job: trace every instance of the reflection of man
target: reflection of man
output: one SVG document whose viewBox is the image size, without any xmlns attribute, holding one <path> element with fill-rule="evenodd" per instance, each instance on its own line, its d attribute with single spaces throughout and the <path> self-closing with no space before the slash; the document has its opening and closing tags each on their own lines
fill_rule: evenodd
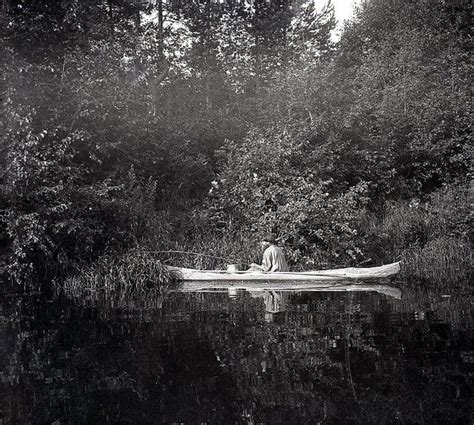
<svg viewBox="0 0 474 425">
<path fill-rule="evenodd" d="M 262 238 L 261 245 L 264 251 L 262 261 L 262 265 L 260 265 L 253 263 L 249 266 L 251 270 L 259 270 L 267 272 L 287 272 L 288 268 L 286 260 L 282 250 L 275 245 L 275 236 L 272 234 L 268 234 Z"/>
<path fill-rule="evenodd" d="M 284 314 L 283 314 L 286 309 L 286 302 L 287 298 L 282 291 L 265 291 L 263 296 L 265 307 L 265 320 L 267 323 L 276 322 L 281 322 L 283 319 Z"/>
<path fill-rule="evenodd" d="M 263 296 L 265 307 L 265 311 L 269 313 L 275 313 L 282 312 L 286 310 L 286 301 L 284 298 L 282 291 L 265 291 Z"/>
<path fill-rule="evenodd" d="M 253 298 L 262 298 L 265 306 L 265 321 L 268 323 L 280 323 L 284 321 L 285 317 L 285 313 L 289 298 L 289 293 L 285 291 L 274 291 L 266 290 L 260 291 L 251 291 L 250 293 Z"/>
</svg>

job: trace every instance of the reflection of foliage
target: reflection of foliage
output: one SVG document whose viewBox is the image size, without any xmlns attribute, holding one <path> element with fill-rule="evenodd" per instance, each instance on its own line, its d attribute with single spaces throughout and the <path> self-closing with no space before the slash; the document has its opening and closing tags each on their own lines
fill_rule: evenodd
<svg viewBox="0 0 474 425">
<path fill-rule="evenodd" d="M 380 296 L 363 297 L 359 294 L 352 294 L 350 303 L 343 295 L 305 294 L 290 298 L 284 323 L 263 326 L 258 323 L 242 331 L 240 324 L 249 322 L 253 318 L 238 313 L 238 306 L 230 307 L 226 315 L 206 303 L 201 306 L 208 314 L 201 319 L 208 325 L 205 329 L 218 353 L 219 362 L 233 374 L 242 393 L 248 394 L 247 404 L 254 419 L 276 423 L 319 421 L 362 423 L 388 423 L 395 417 L 400 421 L 444 423 L 451 415 L 461 420 L 467 414 L 468 384 L 473 378 L 472 374 L 459 380 L 459 361 L 444 352 L 449 341 L 438 337 L 435 324 L 429 326 L 425 320 L 411 323 L 406 320 L 414 316 L 410 309 L 412 304 L 408 303 L 402 312 L 388 314 L 391 309 Z M 347 360 L 351 366 L 355 398 L 354 400 L 347 371 Z M 225 325 L 225 339 L 218 332 L 210 333 L 216 319 L 216 330 Z M 433 379 L 428 389 L 421 384 L 428 373 Z M 435 363 L 424 360 L 429 352 L 430 357 L 438 359 Z M 452 396 L 460 393 L 459 406 Z M 244 309 L 248 310 L 251 301 L 246 298 Z M 439 364 L 445 365 L 445 369 L 440 373 Z M 450 391 L 451 382 L 459 382 Z M 444 401 L 435 394 L 445 394 Z M 455 338 L 448 333 L 442 338 Z M 349 351 L 345 354 L 346 343 Z"/>
<path fill-rule="evenodd" d="M 0 386 L 2 393 L 2 418 L 8 423 L 28 424 L 59 421 L 67 423 L 160 423 L 204 421 L 223 424 L 228 417 L 237 422 L 237 409 L 233 409 L 232 387 L 216 365 L 212 363 L 212 354 L 204 344 L 194 344 L 195 336 L 191 325 L 167 322 L 156 313 L 141 321 L 141 315 L 118 312 L 108 314 L 102 311 L 77 309 L 61 299 L 62 311 L 60 315 L 41 300 L 11 299 L 17 303 L 3 304 L 4 312 L 10 313 L 8 326 L 2 321 L 1 329 L 5 344 L 6 354 L 1 360 L 3 378 Z M 26 330 L 31 322 L 43 324 L 46 328 Z M 7 332 L 8 327 L 22 330 L 19 334 Z M 189 350 L 189 342 L 193 341 L 193 350 Z M 188 371 L 196 366 L 194 375 Z M 226 412 L 224 406 L 230 407 Z"/>
<path fill-rule="evenodd" d="M 0 329 L 4 341 L 0 363 L 3 373 L 1 387 L 6 405 L 2 410 L 6 422 L 28 423 L 63 421 L 154 423 L 193 422 L 222 423 L 309 423 L 313 422 L 369 424 L 382 423 L 446 423 L 447 418 L 462 423 L 467 418 L 474 376 L 458 354 L 468 348 L 468 336 L 463 329 L 469 316 L 452 326 L 437 313 L 442 304 L 433 304 L 433 312 L 416 321 L 413 308 L 427 304 L 426 299 L 410 295 L 405 304 L 376 294 L 350 294 L 328 293 L 291 294 L 282 324 L 265 324 L 263 300 L 246 294 L 230 300 L 226 293 L 177 293 L 166 298 L 160 311 L 146 311 L 87 309 L 74 307 L 69 301 L 47 302 L 43 299 L 2 297 L 2 319 Z M 357 401 L 353 399 L 346 371 L 344 348 L 347 340 Z M 473 308 L 465 298 L 449 304 L 451 312 Z M 348 328 L 351 338 L 344 339 Z"/>
</svg>

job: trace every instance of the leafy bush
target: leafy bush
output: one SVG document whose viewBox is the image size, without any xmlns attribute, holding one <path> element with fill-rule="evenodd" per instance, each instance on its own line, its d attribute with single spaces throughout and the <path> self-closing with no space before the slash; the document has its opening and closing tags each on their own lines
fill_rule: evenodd
<svg viewBox="0 0 474 425">
<path fill-rule="evenodd" d="M 285 128 L 274 128 L 263 131 L 254 130 L 242 144 L 228 142 L 225 153 L 226 161 L 221 172 L 211 188 L 211 199 L 205 212 L 208 216 L 209 224 L 227 231 L 246 229 L 251 232 L 261 232 L 272 231 L 276 233 L 281 244 L 285 247 L 289 261 L 301 267 L 311 267 L 323 263 L 349 264 L 361 258 L 362 252 L 357 243 L 356 223 L 367 201 L 365 194 L 367 186 L 362 182 L 341 194 L 330 194 L 328 191 L 332 181 L 321 181 L 314 174 L 305 154 L 309 147 L 303 135 Z"/>
<path fill-rule="evenodd" d="M 36 133 L 26 128 L 23 135 L 12 143 L 9 150 L 9 163 L 5 177 L 5 186 L 10 206 L 7 218 L 7 231 L 13 243 L 13 252 L 8 269 L 10 276 L 17 281 L 41 282 L 47 278 L 65 272 L 74 265 L 90 260 L 107 251 L 119 251 L 134 244 L 148 232 L 155 215 L 154 205 L 156 194 L 156 186 L 153 180 L 140 181 L 132 168 L 127 175 L 95 182 L 88 176 L 89 166 L 79 160 L 81 150 L 88 141 L 86 134 L 80 131 L 66 136 L 62 128 Z"/>
</svg>

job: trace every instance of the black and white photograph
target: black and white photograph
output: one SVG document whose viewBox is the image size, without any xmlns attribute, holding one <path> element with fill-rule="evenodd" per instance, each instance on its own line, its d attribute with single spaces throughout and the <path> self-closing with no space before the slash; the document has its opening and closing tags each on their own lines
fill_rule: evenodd
<svg viewBox="0 0 474 425">
<path fill-rule="evenodd" d="M 0 425 L 472 425 L 474 421 L 474 194 L 472 84 L 472 2 L 468 0 L 0 0 Z"/>
</svg>

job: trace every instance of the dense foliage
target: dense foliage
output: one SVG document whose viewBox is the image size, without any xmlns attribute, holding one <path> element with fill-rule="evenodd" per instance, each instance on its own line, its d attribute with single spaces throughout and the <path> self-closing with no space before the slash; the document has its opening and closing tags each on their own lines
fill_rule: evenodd
<svg viewBox="0 0 474 425">
<path fill-rule="evenodd" d="M 180 2 L 176 1 L 141 2 L 93 0 L 89 2 L 4 0 L 0 14 L 1 73 L 0 198 L 2 202 L 2 248 L 8 255 L 8 270 L 13 278 L 36 277 L 36 282 L 107 254 L 120 253 L 138 244 L 153 250 L 206 250 L 206 241 L 226 240 L 236 245 L 224 251 L 248 260 L 248 243 L 256 232 L 271 230 L 277 234 L 294 267 L 373 263 L 411 257 L 429 247 L 459 259 L 458 247 L 467 247 L 470 236 L 467 186 L 472 176 L 471 108 L 469 92 L 469 23 L 472 6 L 467 2 L 380 0 L 362 2 L 353 19 L 346 23 L 338 44 L 330 37 L 336 23 L 331 3 L 322 9 L 297 1 Z"/>
</svg>

